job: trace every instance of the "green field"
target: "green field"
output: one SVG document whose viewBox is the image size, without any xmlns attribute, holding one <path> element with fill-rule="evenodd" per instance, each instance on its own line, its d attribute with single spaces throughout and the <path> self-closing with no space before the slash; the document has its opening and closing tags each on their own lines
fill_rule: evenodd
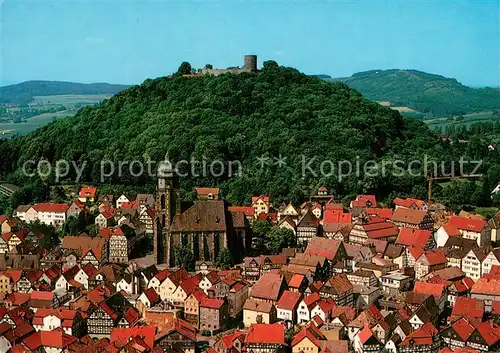
<svg viewBox="0 0 500 353">
<path fill-rule="evenodd" d="M 66 117 L 75 115 L 78 110 L 84 106 L 97 104 L 105 99 L 109 98 L 113 95 L 108 94 L 86 95 L 73 95 L 70 94 L 66 95 L 36 96 L 29 106 L 40 110 L 46 110 L 55 107 L 65 107 L 67 110 L 48 113 L 44 113 L 28 118 L 23 122 L 19 123 L 8 122 L 0 123 L 0 138 L 7 138 L 16 135 L 25 135 L 55 120 L 61 119 Z M 14 110 L 21 108 L 10 108 Z"/>
<path fill-rule="evenodd" d="M 66 95 L 40 96 L 35 96 L 33 101 L 28 106 L 44 106 L 49 107 L 62 105 L 69 109 L 74 108 L 79 106 L 95 104 L 100 102 L 106 99 L 111 97 L 113 95 L 107 94 L 85 95 L 73 95 L 70 94 Z"/>
<path fill-rule="evenodd" d="M 457 117 L 454 117 L 454 120 L 448 120 L 448 118 L 439 118 L 429 119 L 424 121 L 430 128 L 441 127 L 445 130 L 448 125 L 453 125 L 457 126 L 464 125 L 468 127 L 472 124 L 478 122 L 483 122 L 499 120 L 498 116 L 495 116 L 493 111 L 484 111 L 486 112 L 481 112 L 463 115 L 464 119 L 459 121 L 456 120 Z"/>
<path fill-rule="evenodd" d="M 35 116 L 26 120 L 26 122 L 18 123 L 0 123 L 0 138 L 6 138 L 10 137 L 14 135 L 25 135 L 37 129 L 42 126 L 54 121 L 54 118 L 59 119 L 75 115 L 76 110 L 69 110 L 53 113 L 46 113 Z"/>
</svg>

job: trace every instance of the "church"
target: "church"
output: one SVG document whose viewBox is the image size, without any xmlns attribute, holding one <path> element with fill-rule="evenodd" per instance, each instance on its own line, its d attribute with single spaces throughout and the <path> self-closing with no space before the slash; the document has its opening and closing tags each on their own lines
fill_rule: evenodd
<svg viewBox="0 0 500 353">
<path fill-rule="evenodd" d="M 218 198 L 218 189 L 212 188 L 217 194 L 202 192 L 208 188 L 197 188 L 198 199 L 188 205 L 182 204 L 179 184 L 177 176 L 168 159 L 160 163 L 158 170 L 157 181 L 154 234 L 154 255 L 156 264 L 166 264 L 170 267 L 175 266 L 174 251 L 175 247 L 188 247 L 194 255 L 195 261 L 201 261 L 209 263 L 217 261 L 220 251 L 226 248 L 230 250 L 234 261 L 240 261 L 248 248 L 250 250 L 251 242 L 248 230 L 248 222 L 243 212 L 230 212 L 228 208 L 229 204 L 225 201 Z"/>
</svg>

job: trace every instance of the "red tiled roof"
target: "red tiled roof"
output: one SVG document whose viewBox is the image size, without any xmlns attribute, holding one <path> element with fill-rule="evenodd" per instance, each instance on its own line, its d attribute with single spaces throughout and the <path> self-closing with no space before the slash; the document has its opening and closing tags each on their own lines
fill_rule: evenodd
<svg viewBox="0 0 500 353">
<path fill-rule="evenodd" d="M 115 214 L 114 209 L 105 209 L 102 213 L 101 211 L 101 215 L 107 219 L 107 220 L 113 218 L 114 214 Z"/>
<path fill-rule="evenodd" d="M 492 301 L 491 310 L 492 314 L 496 315 L 500 315 L 500 301 Z"/>
<path fill-rule="evenodd" d="M 415 205 L 415 206 L 419 208 L 423 206 L 425 203 L 424 201 L 412 198 L 408 198 L 404 199 L 396 197 L 393 201 L 396 206 L 400 206 L 410 208 L 414 203 Z"/>
<path fill-rule="evenodd" d="M 343 209 L 326 209 L 324 213 L 323 220 L 323 224 L 334 223 L 351 223 L 352 221 L 352 214 L 343 212 Z"/>
<path fill-rule="evenodd" d="M 43 204 L 37 204 L 31 207 L 34 209 L 38 212 L 42 212 L 44 213 L 48 212 L 59 213 L 65 213 L 69 207 L 69 205 L 65 204 L 45 203 L 41 203 Z"/>
<path fill-rule="evenodd" d="M 54 293 L 52 292 L 34 291 L 32 292 L 31 293 L 31 298 L 29 299 L 41 300 L 52 301 L 54 298 Z"/>
<path fill-rule="evenodd" d="M 302 283 L 305 277 L 304 275 L 298 274 L 294 274 L 291 278 L 288 284 L 289 287 L 292 288 L 299 288 L 299 287 Z"/>
<path fill-rule="evenodd" d="M 416 260 L 424 253 L 424 249 L 422 247 L 418 246 L 409 246 L 407 249 L 408 251 L 415 260 Z"/>
<path fill-rule="evenodd" d="M 144 290 L 143 294 L 145 295 L 151 304 L 153 304 L 159 301 L 160 297 L 159 296 L 153 288 L 149 288 L 145 290 Z"/>
<path fill-rule="evenodd" d="M 20 279 L 22 275 L 22 270 L 18 269 L 10 269 L 3 273 L 6 275 L 11 278 L 14 283 L 17 283 Z"/>
<path fill-rule="evenodd" d="M 309 325 L 305 327 L 297 334 L 296 334 L 291 343 L 292 348 L 293 347 L 300 343 L 304 338 L 308 338 L 310 342 L 314 344 L 317 348 L 321 347 L 321 342 L 322 340 L 326 340 L 326 338 L 322 332 L 314 325 Z"/>
<path fill-rule="evenodd" d="M 435 265 L 440 264 L 447 263 L 447 259 L 443 253 L 439 248 L 438 250 L 425 252 L 424 255 L 430 265 Z"/>
<path fill-rule="evenodd" d="M 307 308 L 308 306 L 311 310 L 315 303 L 321 299 L 318 293 L 312 293 L 304 298 L 303 301 L 306 304 Z"/>
<path fill-rule="evenodd" d="M 124 233 L 120 227 L 105 227 L 107 228 L 102 228 L 99 232 L 99 234 L 107 240 L 111 240 L 109 239 L 113 236 L 125 236 Z"/>
<path fill-rule="evenodd" d="M 433 337 L 438 333 L 437 329 L 429 322 L 426 323 L 416 331 L 411 334 L 404 339 L 401 345 L 410 345 L 414 346 L 423 345 L 432 345 L 434 341 Z"/>
<path fill-rule="evenodd" d="M 87 263 L 81 268 L 85 273 L 88 277 L 90 277 L 94 275 L 97 271 L 97 270 L 91 263 Z"/>
<path fill-rule="evenodd" d="M 372 336 L 373 338 L 373 332 L 369 327 L 367 324 L 358 334 L 358 337 L 362 344 L 365 344 Z"/>
<path fill-rule="evenodd" d="M 429 294 L 437 297 L 441 297 L 445 289 L 445 285 L 425 282 L 416 282 L 413 291 L 414 293 Z"/>
<path fill-rule="evenodd" d="M 196 187 L 195 189 L 198 195 L 207 195 L 211 194 L 215 196 L 220 194 L 220 190 L 219 188 L 211 187 Z"/>
<path fill-rule="evenodd" d="M 250 293 L 251 297 L 253 297 L 261 299 L 278 300 L 281 288 L 283 277 L 278 273 L 273 272 L 269 272 L 262 275 L 252 288 Z"/>
<path fill-rule="evenodd" d="M 252 324 L 247 335 L 245 342 L 247 344 L 276 344 L 285 345 L 284 326 L 280 324 Z"/>
<path fill-rule="evenodd" d="M 131 326 L 141 318 L 141 315 L 138 310 L 133 307 L 128 307 L 125 312 L 124 311 L 123 317 Z"/>
<path fill-rule="evenodd" d="M 301 298 L 301 294 L 297 292 L 285 291 L 284 291 L 279 300 L 276 304 L 276 307 L 281 309 L 288 310 L 294 310 Z"/>
<path fill-rule="evenodd" d="M 402 227 L 400 231 L 397 239 L 396 244 L 407 246 L 418 246 L 425 247 L 425 246 L 431 238 L 432 234 L 431 231 Z"/>
<path fill-rule="evenodd" d="M 461 339 L 461 340 L 465 342 L 474 331 L 475 330 L 474 326 L 469 323 L 465 318 L 461 318 L 453 323 L 452 326 L 453 330 L 458 334 Z"/>
<path fill-rule="evenodd" d="M 391 218 L 393 214 L 393 210 L 389 208 L 368 208 L 367 210 L 367 214 L 370 215 L 375 215 L 385 220 L 389 219 Z"/>
<path fill-rule="evenodd" d="M 494 327 L 490 322 L 481 322 L 476 328 L 478 332 L 483 338 L 489 346 L 491 346 L 498 342 L 500 338 L 498 334 L 498 328 Z"/>
<path fill-rule="evenodd" d="M 447 235 L 451 237 L 458 236 L 462 235 L 461 234 L 458 229 L 454 226 L 450 224 L 446 224 L 442 226 Z"/>
<path fill-rule="evenodd" d="M 224 304 L 224 300 L 214 298 L 210 298 L 206 297 L 201 301 L 200 306 L 203 307 L 214 309 L 220 309 Z"/>
<path fill-rule="evenodd" d="M 83 186 L 80 191 L 79 194 L 80 197 L 88 197 L 95 198 L 96 193 L 97 189 L 95 187 Z"/>
<path fill-rule="evenodd" d="M 276 213 L 261 213 L 257 216 L 259 220 L 263 221 L 267 220 L 271 222 L 276 222 L 277 220 L 278 214 Z"/>
<path fill-rule="evenodd" d="M 268 204 L 270 200 L 270 198 L 269 196 L 261 195 L 259 196 L 252 196 L 252 204 L 253 204 L 259 200 L 259 199 L 263 201 L 264 203 Z"/>
<path fill-rule="evenodd" d="M 243 343 L 246 336 L 246 334 L 240 331 L 235 331 L 234 333 L 230 334 L 224 336 L 220 339 L 224 345 L 225 349 L 230 349 L 234 347 L 234 346 L 233 342 L 237 339 L 238 339 Z"/>
<path fill-rule="evenodd" d="M 140 207 L 141 206 L 137 203 L 132 201 L 133 202 L 124 202 L 121 204 L 121 208 L 124 209 L 139 209 Z"/>
<path fill-rule="evenodd" d="M 8 294 L 7 299 L 15 306 L 19 306 L 24 304 L 28 302 L 31 296 L 29 293 L 22 293 L 15 292 Z"/>
<path fill-rule="evenodd" d="M 369 206 L 373 207 L 376 207 L 377 203 L 376 204 L 376 199 L 375 195 L 358 195 L 355 200 L 351 201 L 351 207 L 366 207 L 367 200 L 368 201 L 370 201 L 371 205 Z"/>
<path fill-rule="evenodd" d="M 483 220 L 478 219 L 474 219 L 460 216 L 451 216 L 448 222 L 449 225 L 453 226 L 458 229 L 461 229 L 476 232 L 481 232 L 483 229 L 487 224 L 487 222 Z"/>
<path fill-rule="evenodd" d="M 478 299 L 463 297 L 457 297 L 456 302 L 453 308 L 452 314 L 451 315 L 456 317 L 459 316 L 469 318 L 475 318 L 481 320 L 484 314 L 485 309 L 485 305 L 484 301 Z"/>
<path fill-rule="evenodd" d="M 154 277 L 158 279 L 158 280 L 161 284 L 170 274 L 170 271 L 167 269 L 164 270 L 159 272 L 158 272 Z"/>
<path fill-rule="evenodd" d="M 113 328 L 111 332 L 110 343 L 118 342 L 122 346 L 126 345 L 131 338 L 137 337 L 141 338 L 146 344 L 149 348 L 153 348 L 156 331 L 156 326 L 139 326 L 141 327 L 125 328 Z"/>
<path fill-rule="evenodd" d="M 54 330 L 52 331 L 39 331 L 34 333 L 23 340 L 23 343 L 32 351 L 40 347 L 63 348 L 67 347 L 70 344 L 78 340 L 77 338 L 66 334 L 62 331 L 58 330 Z"/>
<path fill-rule="evenodd" d="M 305 249 L 305 254 L 317 255 L 326 257 L 329 260 L 333 260 L 342 244 L 342 242 L 337 240 L 330 239 L 319 237 L 313 237 L 307 246 L 306 251 Z"/>
<path fill-rule="evenodd" d="M 253 217 L 255 213 L 255 209 L 251 206 L 231 206 L 227 209 L 231 212 L 242 212 L 248 217 Z"/>
</svg>

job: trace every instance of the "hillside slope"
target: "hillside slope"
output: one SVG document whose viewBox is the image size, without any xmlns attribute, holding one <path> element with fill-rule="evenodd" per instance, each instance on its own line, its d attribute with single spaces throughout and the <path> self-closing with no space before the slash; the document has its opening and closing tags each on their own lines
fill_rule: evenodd
<svg viewBox="0 0 500 353">
<path fill-rule="evenodd" d="M 320 163 L 326 160 L 336 165 L 340 160 L 359 161 L 398 158 L 405 160 L 424 154 L 451 157 L 448 147 L 421 122 L 401 117 L 399 113 L 368 100 L 356 91 L 341 83 L 332 83 L 302 74 L 295 69 L 279 67 L 276 63 L 267 62 L 262 72 L 198 77 L 180 77 L 149 79 L 114 96 L 97 107 L 84 107 L 75 116 L 48 125 L 27 136 L 12 139 L 0 144 L 0 168 L 11 182 L 22 184 L 24 179 L 19 170 L 25 161 L 44 158 L 52 162 L 61 159 L 87 163 L 81 181 L 100 183 L 101 161 L 162 160 L 167 151 L 172 161 L 196 159 L 202 161 L 241 161 L 242 175 L 229 177 L 226 173 L 220 176 L 190 175 L 181 179 L 182 186 L 187 190 L 194 186 L 221 186 L 230 202 L 246 202 L 253 193 L 272 193 L 275 200 L 291 199 L 296 202 L 302 201 L 321 184 L 328 185 L 339 196 L 375 190 L 382 192 L 398 191 L 409 192 L 415 183 L 411 180 L 394 182 L 391 176 L 379 177 L 356 175 L 339 180 L 335 171 L 330 175 L 329 162 L 324 168 L 325 175 L 320 174 Z M 124 175 L 108 178 L 105 182 L 135 186 L 155 185 L 155 178 L 146 176 L 134 177 L 124 170 Z M 311 168 L 319 175 L 303 174 L 303 162 L 314 158 Z M 264 168 L 259 164 L 261 156 L 270 157 Z M 286 165 L 278 166 L 275 162 L 280 156 L 285 159 Z"/>
<path fill-rule="evenodd" d="M 68 82 L 52 81 L 27 81 L 22 83 L 0 87 L 0 104 L 3 103 L 17 104 L 19 105 L 26 104 L 32 101 L 34 96 L 43 96 L 69 94 L 81 95 L 90 94 L 114 94 L 129 87 L 130 86 L 125 85 L 102 83 L 96 83 L 88 84 Z"/>
<path fill-rule="evenodd" d="M 405 106 L 424 113 L 431 113 L 436 116 L 454 115 L 465 114 L 485 110 L 500 109 L 500 91 L 492 88 L 473 88 L 465 86 L 454 79 L 414 70 L 373 70 L 371 71 L 357 73 L 350 77 L 331 80 L 344 82 L 350 87 L 357 90 L 370 99 L 378 101 L 390 101 L 393 106 Z"/>
</svg>

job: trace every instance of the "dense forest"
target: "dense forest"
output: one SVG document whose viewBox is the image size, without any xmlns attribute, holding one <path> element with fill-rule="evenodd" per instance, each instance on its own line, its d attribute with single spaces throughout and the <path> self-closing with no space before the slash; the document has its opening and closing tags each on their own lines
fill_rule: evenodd
<svg viewBox="0 0 500 353">
<path fill-rule="evenodd" d="M 350 78 L 335 79 L 331 80 L 344 82 L 350 87 L 356 89 L 369 98 L 378 101 L 390 101 L 393 106 L 405 106 L 423 113 L 429 113 L 435 116 L 457 115 L 500 108 L 500 91 L 492 88 L 473 88 L 462 85 L 457 80 L 414 70 L 373 70 L 354 74 Z"/>
<path fill-rule="evenodd" d="M 68 82 L 52 81 L 27 81 L 22 83 L 0 87 L 0 104 L 8 104 L 25 105 L 31 102 L 34 96 L 44 96 L 70 94 L 82 95 L 95 94 L 114 94 L 127 88 L 130 86 L 125 85 L 102 83 L 96 83 L 88 84 Z"/>
<path fill-rule="evenodd" d="M 44 159 L 52 163 L 60 159 L 87 164 L 80 181 L 100 185 L 108 192 L 128 188 L 154 190 L 155 178 L 146 176 L 134 177 L 125 170 L 121 177 L 114 175 L 106 179 L 104 186 L 100 182 L 101 161 L 162 160 L 167 152 L 171 161 L 188 160 L 205 160 L 241 161 L 243 174 L 236 176 L 189 175 L 180 179 L 185 198 L 190 199 L 193 186 L 220 186 L 229 202 L 239 204 L 248 203 L 252 194 L 271 193 L 275 202 L 289 200 L 300 203 L 316 192 L 318 186 L 325 185 L 341 200 L 347 201 L 359 193 L 375 193 L 382 199 L 390 200 L 396 195 L 426 198 L 426 178 L 422 166 L 413 165 L 411 171 L 398 175 L 391 173 L 394 162 L 400 160 L 406 164 L 414 159 L 444 162 L 448 172 L 452 162 L 460 158 L 484 160 L 479 171 L 488 176 L 480 183 L 464 183 L 468 188 L 452 195 L 436 185 L 434 195 L 444 201 L 452 202 L 456 205 L 490 203 L 489 187 L 500 180 L 500 159 L 498 151 L 490 151 L 479 136 L 472 137 L 468 144 L 452 144 L 442 140 L 421 122 L 410 118 L 404 118 L 397 112 L 367 99 L 341 82 L 332 83 L 302 74 L 297 69 L 280 67 L 274 62 L 266 62 L 262 71 L 257 73 L 227 74 L 219 76 L 184 77 L 180 74 L 148 80 L 115 95 L 98 106 L 82 108 L 75 116 L 52 123 L 28 135 L 0 142 L 0 167 L 2 179 L 18 185 L 29 185 L 24 197 L 16 195 L 18 203 L 32 201 L 28 198 L 42 199 L 43 185 L 55 183 L 53 175 L 40 182 L 26 176 L 19 169 L 26 161 Z M 384 176 L 363 172 L 338 178 L 327 165 L 326 174 L 320 174 L 320 163 L 325 160 L 336 162 L 344 160 L 361 165 L 367 161 L 383 162 L 387 168 Z M 264 156 L 273 161 L 281 156 L 287 164 L 270 163 L 262 169 L 258 160 Z M 310 168 L 318 173 L 303 173 L 304 160 L 315 158 Z M 73 173 L 67 177 L 74 180 L 77 174 Z M 470 172 L 473 166 L 466 166 L 465 172 Z"/>
</svg>

